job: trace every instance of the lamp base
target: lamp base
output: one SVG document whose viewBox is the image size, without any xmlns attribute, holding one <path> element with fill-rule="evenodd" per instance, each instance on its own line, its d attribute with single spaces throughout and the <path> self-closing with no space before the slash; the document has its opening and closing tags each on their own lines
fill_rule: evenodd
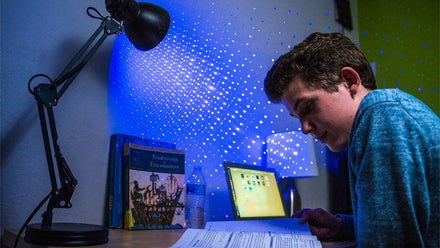
<svg viewBox="0 0 440 248">
<path fill-rule="evenodd" d="M 71 223 L 54 223 L 50 226 L 43 226 L 39 223 L 27 225 L 24 240 L 29 243 L 53 246 L 82 246 L 102 244 L 108 242 L 108 228 L 103 226 L 87 224 Z"/>
</svg>

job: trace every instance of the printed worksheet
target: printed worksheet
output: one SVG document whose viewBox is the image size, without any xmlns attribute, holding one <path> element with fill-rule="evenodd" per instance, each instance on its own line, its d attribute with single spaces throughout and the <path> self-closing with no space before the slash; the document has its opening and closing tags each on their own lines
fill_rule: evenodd
<svg viewBox="0 0 440 248">
<path fill-rule="evenodd" d="M 213 221 L 206 224 L 205 229 L 187 229 L 181 238 L 171 248 L 201 247 L 224 248 L 252 248 L 256 247 L 267 248 L 289 248 L 293 247 L 302 248 L 322 248 L 321 243 L 315 236 L 311 234 L 307 225 L 302 225 L 298 223 L 298 219 L 273 219 L 269 220 L 230 221 Z"/>
</svg>

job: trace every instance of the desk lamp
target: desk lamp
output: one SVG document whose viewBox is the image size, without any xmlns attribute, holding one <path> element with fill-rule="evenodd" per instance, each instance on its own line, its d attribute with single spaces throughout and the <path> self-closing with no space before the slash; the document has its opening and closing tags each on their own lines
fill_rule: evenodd
<svg viewBox="0 0 440 248">
<path fill-rule="evenodd" d="M 287 212 L 291 215 L 301 208 L 300 196 L 298 191 L 296 190 L 294 178 L 301 178 L 318 176 L 318 169 L 316 163 L 316 158 L 314 150 L 314 144 L 313 137 L 309 135 L 305 135 L 300 131 L 291 131 L 293 132 L 277 133 L 273 134 L 267 137 L 267 167 L 275 168 L 278 172 L 280 189 L 284 200 Z"/>
<path fill-rule="evenodd" d="M 161 42 L 167 33 L 170 23 L 170 16 L 166 10 L 158 6 L 148 3 L 139 3 L 133 0 L 105 0 L 107 10 L 112 17 L 103 17 L 95 8 L 89 7 L 86 12 L 90 17 L 102 20 L 101 24 L 55 80 L 43 74 L 37 74 L 29 80 L 28 89 L 35 98 L 38 106 L 38 110 L 51 184 L 51 191 L 42 201 L 28 218 L 20 231 L 19 236 L 26 226 L 25 238 L 26 242 L 45 245 L 64 246 L 77 246 L 101 244 L 108 242 L 108 228 L 103 226 L 77 223 L 52 223 L 52 209 L 57 208 L 72 208 L 70 200 L 77 182 L 61 153 L 58 143 L 58 137 L 54 117 L 53 109 L 57 104 L 64 93 L 98 48 L 109 35 L 122 33 L 122 26 L 131 43 L 139 50 L 146 51 L 153 48 Z M 47 210 L 42 214 L 42 223 L 27 225 L 35 214 L 48 199 Z M 50 83 L 38 85 L 31 90 L 31 81 L 38 77 L 45 77 Z M 98 16 L 91 15 L 90 10 L 95 11 Z M 101 37 L 96 41 L 97 37 L 102 32 Z M 17 245 L 18 237 L 15 244 Z"/>
</svg>

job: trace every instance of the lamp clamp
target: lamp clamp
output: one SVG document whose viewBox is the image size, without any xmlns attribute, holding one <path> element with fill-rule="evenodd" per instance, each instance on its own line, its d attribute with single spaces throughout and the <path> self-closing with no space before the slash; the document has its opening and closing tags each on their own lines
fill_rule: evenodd
<svg viewBox="0 0 440 248">
<path fill-rule="evenodd" d="M 104 32 L 108 35 L 116 34 L 119 35 L 122 33 L 122 25 L 114 19 L 110 17 L 106 17 L 104 21 Z"/>
</svg>

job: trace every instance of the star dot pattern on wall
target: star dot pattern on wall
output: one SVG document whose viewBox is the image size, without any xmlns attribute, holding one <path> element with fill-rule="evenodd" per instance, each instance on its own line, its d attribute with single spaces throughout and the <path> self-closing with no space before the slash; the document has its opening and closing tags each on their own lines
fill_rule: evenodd
<svg viewBox="0 0 440 248">
<path fill-rule="evenodd" d="M 303 16 L 300 9 L 296 10 L 291 8 L 253 6 L 249 3 L 220 2 L 211 4 L 194 1 L 194 5 L 205 4 L 202 14 L 198 12 L 199 7 L 192 8 L 192 12 L 179 11 L 175 13 L 171 11 L 172 21 L 170 29 L 164 40 L 155 48 L 146 52 L 136 51 L 124 35 L 116 37 L 111 61 L 109 79 L 109 102 L 111 131 L 139 136 L 150 139 L 174 143 L 186 152 L 187 173 L 191 172 L 194 165 L 202 165 L 206 177 L 209 197 L 218 201 L 226 197 L 224 192 L 226 183 L 224 177 L 222 163 L 228 161 L 257 165 L 265 164 L 266 137 L 272 133 L 298 130 L 300 124 L 293 120 L 281 105 L 269 103 L 263 89 L 263 82 L 265 75 L 278 56 L 286 52 L 315 29 L 324 32 L 338 32 L 331 27 L 340 28 L 334 23 L 331 9 L 316 7 L 312 11 L 321 18 Z M 211 209 L 209 219 L 228 218 L 233 217 L 220 205 L 215 209 Z M 267 2 L 258 4 L 271 5 Z M 319 19 L 316 23 L 311 19 Z"/>
</svg>

